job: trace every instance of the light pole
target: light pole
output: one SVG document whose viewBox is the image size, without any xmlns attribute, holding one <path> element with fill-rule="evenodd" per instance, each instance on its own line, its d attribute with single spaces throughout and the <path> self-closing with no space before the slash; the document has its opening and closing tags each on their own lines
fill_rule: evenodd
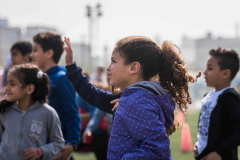
<svg viewBox="0 0 240 160">
<path fill-rule="evenodd" d="M 98 34 L 99 28 L 98 23 L 98 19 L 102 16 L 101 5 L 99 2 L 94 8 L 89 5 L 86 6 L 87 12 L 87 16 L 89 20 L 89 28 L 88 32 L 89 40 L 89 62 L 89 72 L 91 73 L 93 71 L 92 64 L 93 64 L 91 60 L 93 56 L 97 56 L 96 55 L 97 50 L 96 52 L 97 47 L 96 46 L 98 43 Z"/>
</svg>

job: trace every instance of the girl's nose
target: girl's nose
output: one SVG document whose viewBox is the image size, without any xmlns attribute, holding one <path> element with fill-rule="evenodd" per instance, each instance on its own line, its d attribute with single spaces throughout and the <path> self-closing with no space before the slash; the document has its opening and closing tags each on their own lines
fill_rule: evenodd
<svg viewBox="0 0 240 160">
<path fill-rule="evenodd" d="M 5 89 L 5 91 L 8 91 L 9 89 L 9 85 L 7 85 Z"/>
<path fill-rule="evenodd" d="M 106 71 L 110 71 L 110 65 L 112 64 L 109 64 L 106 69 L 108 70 Z"/>
<path fill-rule="evenodd" d="M 206 76 L 207 74 L 207 69 L 205 69 L 206 70 L 202 73 Z"/>
</svg>

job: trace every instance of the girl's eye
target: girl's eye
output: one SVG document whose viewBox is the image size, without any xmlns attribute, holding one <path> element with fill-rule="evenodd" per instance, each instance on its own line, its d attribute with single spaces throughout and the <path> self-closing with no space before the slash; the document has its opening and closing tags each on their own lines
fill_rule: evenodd
<svg viewBox="0 0 240 160">
<path fill-rule="evenodd" d="M 116 61 L 112 60 L 112 63 L 116 63 Z"/>
</svg>

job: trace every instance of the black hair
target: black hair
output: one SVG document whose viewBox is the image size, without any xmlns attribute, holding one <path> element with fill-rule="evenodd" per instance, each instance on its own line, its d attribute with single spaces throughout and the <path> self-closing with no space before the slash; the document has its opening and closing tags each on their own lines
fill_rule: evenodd
<svg viewBox="0 0 240 160">
<path fill-rule="evenodd" d="M 52 49 L 54 51 L 53 60 L 57 65 L 60 59 L 64 49 L 63 48 L 64 42 L 62 40 L 60 35 L 49 32 L 44 32 L 46 33 L 39 33 L 33 37 L 33 41 L 41 46 L 44 52 L 45 52 L 50 49 Z"/>
<path fill-rule="evenodd" d="M 16 65 L 11 68 L 8 74 L 12 74 L 14 76 L 19 80 L 22 85 L 23 89 L 24 88 L 28 85 L 32 84 L 36 87 L 35 88 L 31 96 L 31 97 L 34 102 L 38 101 L 42 103 L 47 102 L 47 97 L 50 89 L 49 88 L 49 79 L 46 73 L 43 73 L 36 65 L 28 63 L 24 64 L 18 65 Z M 16 102 L 9 102 L 5 99 L 1 101 L 0 106 L 0 113 L 4 113 L 11 105 L 15 103 Z"/>
<path fill-rule="evenodd" d="M 19 50 L 23 56 L 27 54 L 28 52 L 30 54 L 32 51 L 32 44 L 30 42 L 24 41 L 18 41 L 20 42 L 16 42 L 11 48 L 10 51 L 14 50 L 15 49 Z"/>
<path fill-rule="evenodd" d="M 175 45 L 168 41 L 164 41 L 160 48 L 155 42 L 148 38 L 143 36 L 132 36 L 124 38 L 117 42 L 115 50 L 119 52 L 121 57 L 123 57 L 125 64 L 129 64 L 136 61 L 140 63 L 142 73 L 144 80 L 150 81 L 153 78 L 157 78 L 161 81 L 161 85 L 166 91 L 170 92 L 174 101 L 179 105 L 182 110 L 187 111 L 187 103 L 191 104 L 191 98 L 188 91 L 189 83 L 194 83 L 200 75 L 200 72 L 195 78 L 187 73 L 188 69 L 185 65 L 184 61 L 180 56 L 180 52 L 179 54 L 180 49 Z M 169 136 L 171 134 L 178 129 L 179 123 L 175 120 L 172 126 L 166 129 Z"/>
<path fill-rule="evenodd" d="M 213 49 L 209 51 L 209 55 L 212 56 L 217 59 L 220 70 L 222 70 L 229 69 L 231 72 L 231 81 L 234 78 L 239 70 L 239 57 L 236 51 L 232 50 L 228 50 L 219 48 L 217 49 Z"/>
</svg>

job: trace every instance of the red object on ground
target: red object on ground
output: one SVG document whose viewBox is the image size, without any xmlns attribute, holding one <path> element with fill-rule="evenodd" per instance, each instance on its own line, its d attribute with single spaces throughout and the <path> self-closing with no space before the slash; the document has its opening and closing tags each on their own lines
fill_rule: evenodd
<svg viewBox="0 0 240 160">
<path fill-rule="evenodd" d="M 181 151 L 185 153 L 193 151 L 192 150 L 192 144 L 191 137 L 190 128 L 188 124 L 186 123 L 184 123 L 182 127 L 181 140 Z"/>
</svg>

